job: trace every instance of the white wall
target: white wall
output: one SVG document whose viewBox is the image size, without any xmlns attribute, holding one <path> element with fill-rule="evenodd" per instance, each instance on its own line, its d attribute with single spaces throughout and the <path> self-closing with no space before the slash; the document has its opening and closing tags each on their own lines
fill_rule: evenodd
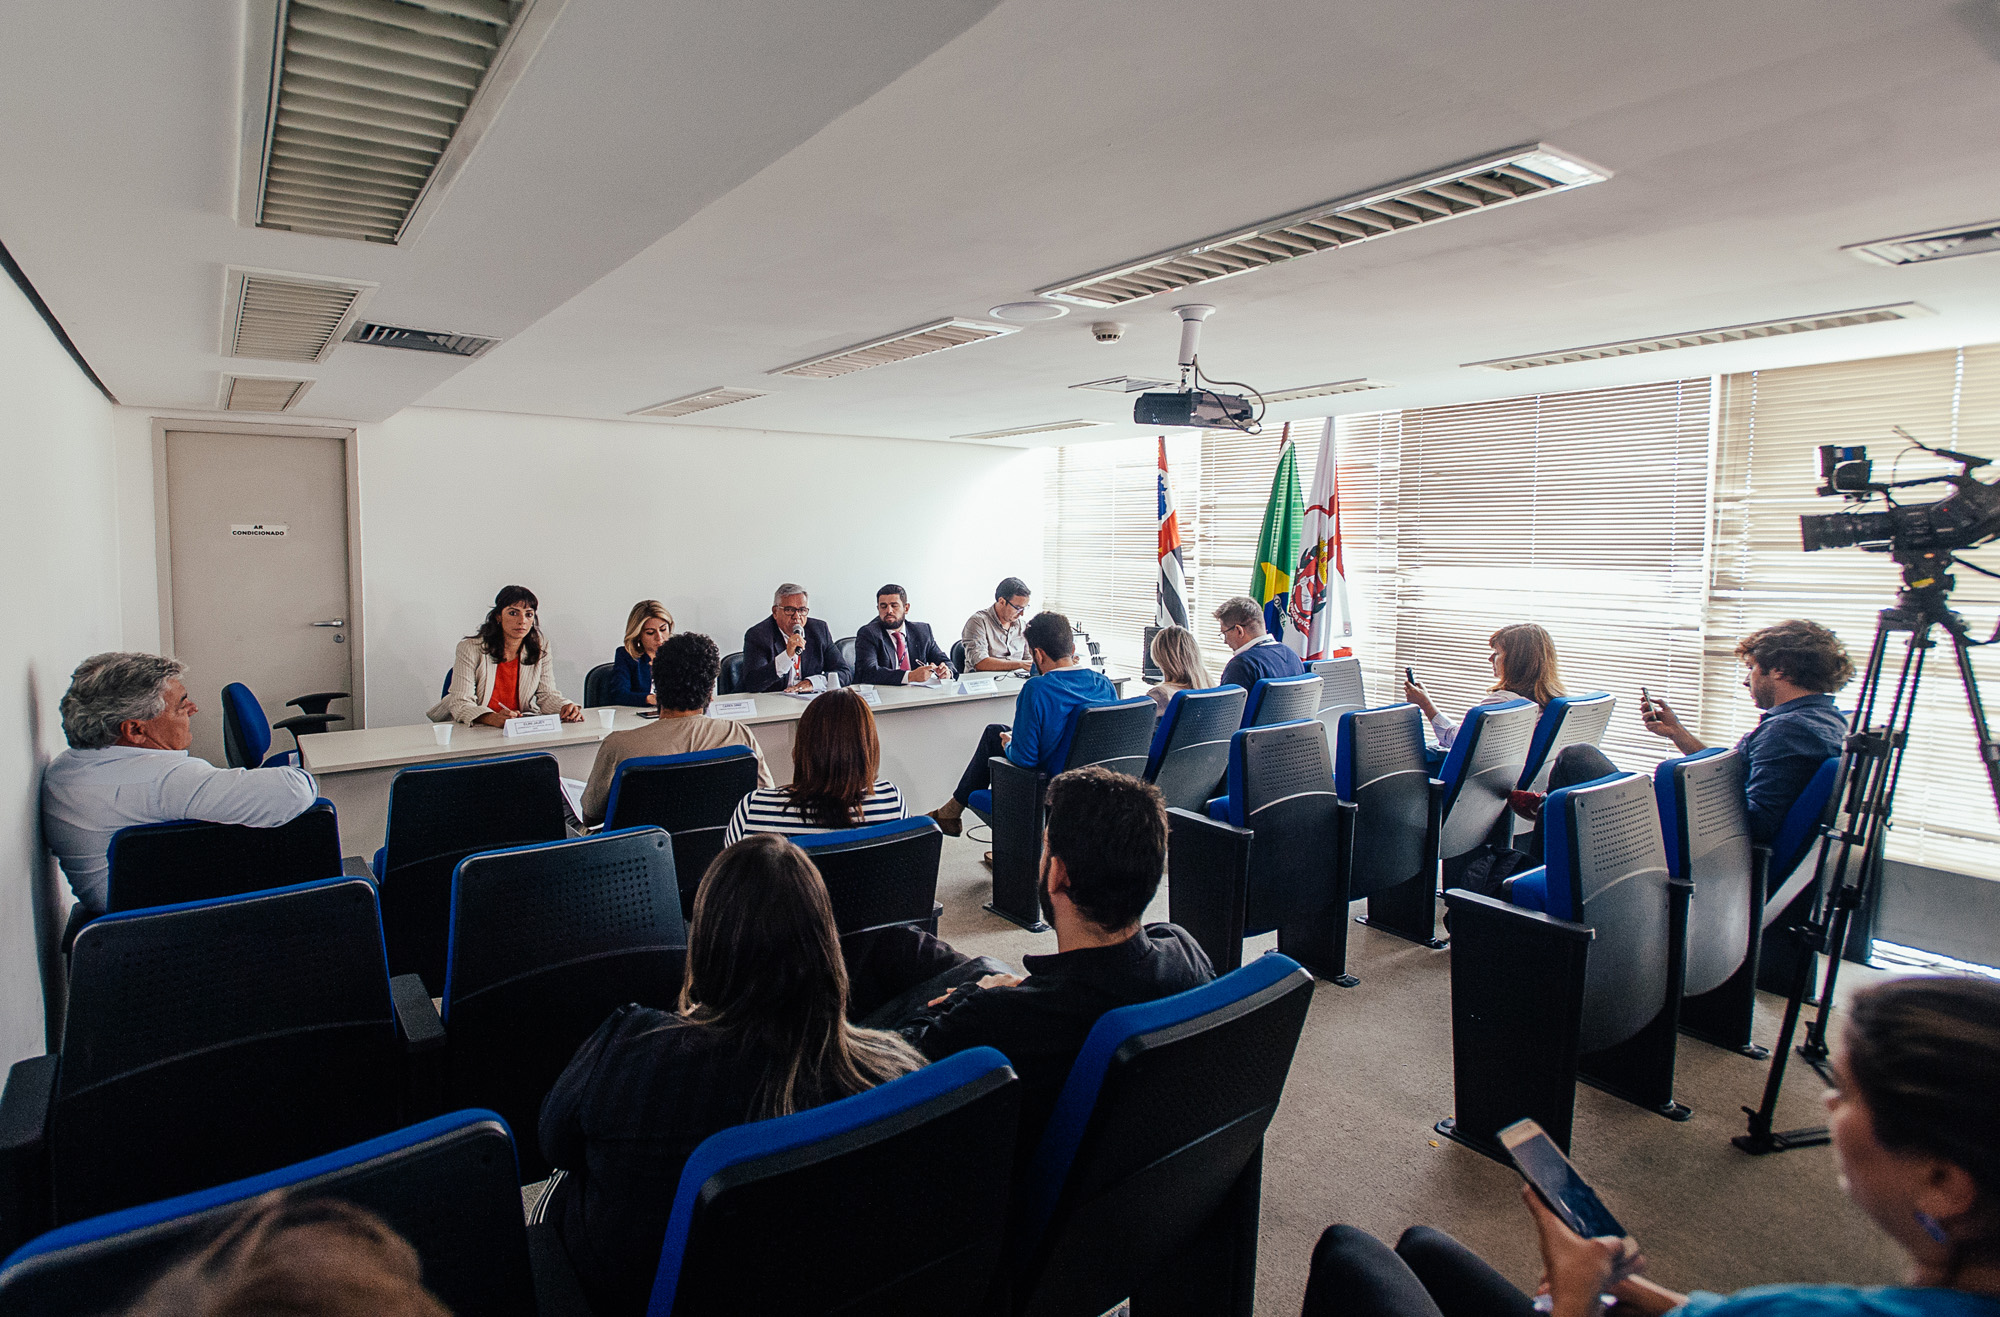
<svg viewBox="0 0 2000 1317">
<path fill-rule="evenodd" d="M 8 617 L 0 632 L 0 876 L 0 1058 L 8 1063 L 46 1050 L 45 986 L 57 987 L 55 946 L 69 902 L 67 888 L 40 841 L 38 795 L 42 765 L 63 747 L 58 706 L 71 669 L 83 656 L 121 646 L 118 496 L 110 403 L 78 369 L 13 282 L 0 279 L 0 470 L 0 554 L 6 562 Z"/>
<path fill-rule="evenodd" d="M 935 626 L 947 648 L 967 614 L 991 602 L 993 585 L 1010 573 L 1035 582 L 1042 562 L 1041 454 L 983 446 L 816 436 L 412 408 L 359 432 L 368 721 L 376 726 L 415 722 L 435 700 L 456 641 L 477 627 L 501 585 L 522 583 L 537 592 L 563 691 L 579 699 L 587 668 L 610 660 L 632 603 L 648 597 L 663 599 L 681 629 L 710 633 L 725 654 L 739 648 L 743 630 L 768 614 L 772 588 L 788 579 L 807 585 L 815 613 L 841 637 L 872 617 L 875 588 L 893 580 L 910 590 L 914 616 Z"/>
</svg>

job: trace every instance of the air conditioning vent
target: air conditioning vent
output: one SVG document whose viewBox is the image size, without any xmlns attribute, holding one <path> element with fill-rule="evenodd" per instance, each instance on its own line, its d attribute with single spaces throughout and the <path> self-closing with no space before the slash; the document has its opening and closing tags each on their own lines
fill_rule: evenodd
<svg viewBox="0 0 2000 1317">
<path fill-rule="evenodd" d="M 323 361 L 373 291 L 375 284 L 229 266 L 226 271 L 222 356 L 306 362 Z"/>
<path fill-rule="evenodd" d="M 229 411 L 278 412 L 289 410 L 315 382 L 310 380 L 272 378 L 224 374 L 221 379 L 219 402 L 221 409 Z"/>
<path fill-rule="evenodd" d="M 959 319 L 946 319 L 772 370 L 768 374 L 827 379 L 964 345 L 1019 332 L 1019 326 L 986 323 Z"/>
<path fill-rule="evenodd" d="M 1531 145 L 1348 198 L 1324 203 L 1238 232 L 1218 236 L 1039 290 L 1038 295 L 1095 307 L 1109 307 L 1341 247 L 1606 180 L 1611 173 L 1542 144 Z"/>
<path fill-rule="evenodd" d="M 1068 386 L 1077 389 L 1086 389 L 1120 393 L 1129 393 L 1157 389 L 1171 389 L 1175 387 L 1174 381 L 1141 379 L 1121 376 Z"/>
<path fill-rule="evenodd" d="M 410 236 L 416 212 L 458 173 L 565 0 L 277 0 L 274 31 L 260 30 L 248 66 L 250 113 L 262 112 L 262 121 L 246 124 L 245 193 L 255 203 L 248 221 L 266 227 L 392 244 Z"/>
<path fill-rule="evenodd" d="M 369 323 L 360 323 L 346 337 L 351 342 L 470 358 L 478 357 L 496 343 L 497 339 L 438 331 L 426 331 Z"/>
<path fill-rule="evenodd" d="M 2000 220 L 1849 246 L 1842 248 L 1871 263 L 1889 265 L 1905 265 L 1955 257 L 2000 251 Z"/>
<path fill-rule="evenodd" d="M 767 392 L 737 388 L 718 387 L 629 413 L 635 416 L 662 418 L 676 418 L 759 397 L 769 396 Z"/>
<path fill-rule="evenodd" d="M 1395 387 L 1392 383 L 1364 378 L 1357 378 L 1344 381 L 1285 390 L 1262 394 L 1265 403 L 1279 403 L 1332 395 L 1360 392 Z"/>
<path fill-rule="evenodd" d="M 958 439 L 998 439 L 1086 429 L 1108 427 L 1110 422 L 1094 420 L 1074 419 L 1039 425 L 952 436 Z"/>
<path fill-rule="evenodd" d="M 1769 321 L 1574 348 L 1522 356 L 1463 363 L 1464 367 L 1500 370 L 1514 370 L 1603 359 L 1907 319 L 1933 314 L 1915 302 L 1780 320 Z"/>
</svg>

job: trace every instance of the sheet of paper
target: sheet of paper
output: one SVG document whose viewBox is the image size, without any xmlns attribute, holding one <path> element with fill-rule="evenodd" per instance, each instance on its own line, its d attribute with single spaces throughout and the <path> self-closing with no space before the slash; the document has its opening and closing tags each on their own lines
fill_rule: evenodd
<svg viewBox="0 0 2000 1317">
<path fill-rule="evenodd" d="M 582 800 L 587 783 L 580 780 L 563 777 L 559 781 L 565 806 L 565 812 L 569 823 L 579 829 L 584 828 Z"/>
</svg>

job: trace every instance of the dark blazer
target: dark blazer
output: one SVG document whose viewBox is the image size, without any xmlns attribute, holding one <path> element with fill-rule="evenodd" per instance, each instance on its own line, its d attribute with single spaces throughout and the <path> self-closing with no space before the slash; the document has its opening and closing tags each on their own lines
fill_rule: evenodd
<svg viewBox="0 0 2000 1317">
<path fill-rule="evenodd" d="M 890 633 L 878 619 L 866 623 L 855 635 L 855 680 L 862 683 L 881 684 L 902 684 L 906 671 L 897 668 L 894 643 Z M 906 618 L 902 626 L 910 667 L 948 663 L 948 656 L 938 645 L 929 626 Z"/>
<path fill-rule="evenodd" d="M 644 656 L 635 658 L 621 646 L 614 653 L 614 683 L 609 703 L 618 706 L 644 706 L 653 692 L 652 661 Z"/>
<path fill-rule="evenodd" d="M 744 666 L 742 690 L 747 693 L 783 691 L 787 683 L 779 677 L 775 665 L 777 657 L 784 652 L 783 636 L 775 620 L 768 617 L 745 632 L 743 640 Z M 811 617 L 805 624 L 805 646 L 799 655 L 801 675 L 806 677 L 837 672 L 845 685 L 852 680 L 852 674 L 844 664 L 827 624 Z"/>
</svg>

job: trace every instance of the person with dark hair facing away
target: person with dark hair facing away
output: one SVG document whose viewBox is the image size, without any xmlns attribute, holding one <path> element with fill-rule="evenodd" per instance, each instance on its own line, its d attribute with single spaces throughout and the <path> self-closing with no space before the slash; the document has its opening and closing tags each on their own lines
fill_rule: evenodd
<svg viewBox="0 0 2000 1317">
<path fill-rule="evenodd" d="M 644 1312 L 683 1166 L 701 1141 L 724 1128 L 802 1111 L 868 1089 L 922 1066 L 924 1058 L 892 1033 L 860 1029 L 847 1021 L 849 984 L 825 884 L 806 854 L 781 836 L 760 833 L 729 847 L 712 863 L 698 888 L 678 1009 L 671 1013 L 634 1004 L 619 1007 L 578 1051 L 545 1100 L 539 1119 L 540 1147 L 561 1173 L 550 1189 L 544 1218 L 553 1223 L 594 1310 L 604 1316 Z"/>
<path fill-rule="evenodd" d="M 581 722 L 583 709 L 563 696 L 553 683 L 553 654 L 538 625 L 538 600 L 532 591 L 520 585 L 503 586 L 480 628 L 457 645 L 448 692 L 426 715 L 433 722 L 451 721 L 469 725 L 502 726 L 508 718 L 529 714 L 559 714 L 564 722 Z"/>
<path fill-rule="evenodd" d="M 1164 801 L 1155 786 L 1094 764 L 1059 774 L 1049 785 L 1038 904 L 1057 934 L 1057 953 L 1025 956 L 1026 976 L 996 975 L 953 987 L 898 1023 L 900 1034 L 933 1060 L 976 1046 L 992 1045 L 1007 1055 L 1023 1082 L 1022 1149 L 1034 1149 L 1077 1054 L 1098 1018 L 1110 1009 L 1170 996 L 1212 980 L 1213 965 L 1190 933 L 1169 922 L 1140 923 L 1157 890 L 1166 861 L 1167 823 Z"/>
<path fill-rule="evenodd" d="M 123 1317 L 430 1317 L 451 1317 L 450 1311 L 423 1285 L 421 1260 L 411 1245 L 373 1213 L 352 1204 L 328 1198 L 298 1198 L 277 1190 L 249 1201 L 222 1232 L 158 1277 Z"/>
<path fill-rule="evenodd" d="M 1826 758 L 1841 755 L 1849 728 L 1846 718 L 1835 706 L 1833 695 L 1853 677 L 1853 668 L 1842 642 L 1833 632 L 1811 621 L 1790 620 L 1756 631 L 1740 640 L 1734 652 L 1745 664 L 1744 687 L 1762 713 L 1758 723 L 1736 743 L 1745 767 L 1745 794 L 1753 843 L 1772 843 L 1791 808 Z M 1664 700 L 1654 697 L 1642 701 L 1640 713 L 1646 730 L 1670 740 L 1684 756 L 1707 748 L 1687 730 Z"/>
<path fill-rule="evenodd" d="M 1552 1317 L 1598 1317 L 1602 1293 L 1617 1298 L 1617 1311 L 1656 1317 L 1672 1312 L 1692 1317 L 1991 1317 L 2000 1311 L 2000 1127 L 1993 1119 L 1994 1095 L 2000 1092 L 2000 982 L 1927 976 L 1890 980 L 1855 993 L 1833 1061 L 1828 1124 L 1842 1188 L 1851 1200 L 1908 1255 L 1907 1278 L 1903 1286 L 1764 1285 L 1729 1294 L 1679 1294 L 1639 1277 L 1645 1261 L 1631 1238 L 1581 1238 L 1524 1185 L 1522 1192 L 1538 1236 Z M 1325 1231 L 1315 1251 L 1303 1312 L 1309 1317 L 1525 1317 L 1536 1304 L 1476 1255 L 1441 1232 L 1420 1226 L 1405 1232 L 1393 1251 L 1359 1229 L 1338 1224 Z"/>
<path fill-rule="evenodd" d="M 1010 576 L 997 583 L 993 604 L 969 617 L 963 627 L 960 639 L 964 649 L 964 667 L 967 672 L 990 672 L 1026 675 L 1031 667 L 1031 654 L 1023 623 L 1030 603 L 1030 588 L 1019 578 Z"/>
<path fill-rule="evenodd" d="M 929 626 L 908 618 L 909 602 L 907 592 L 900 584 L 884 584 L 876 594 L 877 617 L 861 627 L 856 634 L 855 681 L 865 684 L 896 685 L 946 679 L 952 675 L 946 653 L 939 647 Z"/>
<path fill-rule="evenodd" d="M 1108 678 L 1083 662 L 1076 653 L 1073 626 L 1062 613 L 1042 612 L 1029 621 L 1025 633 L 1038 672 L 1022 688 L 1015 702 L 1015 725 L 989 724 L 949 801 L 930 814 L 949 837 L 961 834 L 963 813 L 974 791 L 991 788 L 991 758 L 1004 753 L 1012 763 L 1052 775 L 1063 770 L 1072 736 L 1072 717 L 1082 708 L 1117 702 L 1117 691 Z"/>
<path fill-rule="evenodd" d="M 1220 685 L 1234 684 L 1253 691 L 1257 680 L 1303 676 L 1307 670 L 1300 656 L 1268 633 L 1262 608 L 1248 596 L 1237 596 L 1224 600 L 1212 614 L 1218 625 L 1222 641 L 1232 649 L 1232 657 L 1221 672 Z M 1244 719 L 1246 726 L 1253 714 L 1246 703 Z"/>
<path fill-rule="evenodd" d="M 671 636 L 659 646 L 652 660 L 655 699 L 659 710 L 657 722 L 627 730 L 612 732 L 601 741 L 581 800 L 586 823 L 602 823 L 619 765 L 629 758 L 674 755 L 733 746 L 746 746 L 756 755 L 760 788 L 774 785 L 760 746 L 748 726 L 736 720 L 706 717 L 720 667 L 720 653 L 712 640 L 703 634 L 691 632 Z"/>
<path fill-rule="evenodd" d="M 749 833 L 808 834 L 884 823 L 904 818 L 904 801 L 896 784 L 877 778 L 881 749 L 873 714 L 861 695 L 850 689 L 838 689 L 813 698 L 798 722 L 793 750 L 793 782 L 783 787 L 759 787 L 740 802 L 731 818 L 725 840 L 730 845 Z"/>
</svg>

